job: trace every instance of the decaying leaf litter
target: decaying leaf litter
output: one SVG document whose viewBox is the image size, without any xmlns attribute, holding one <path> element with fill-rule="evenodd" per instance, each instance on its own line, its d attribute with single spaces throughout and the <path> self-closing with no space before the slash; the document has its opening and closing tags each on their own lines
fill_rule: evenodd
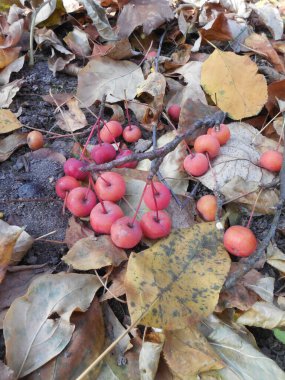
<svg viewBox="0 0 285 380">
<path fill-rule="evenodd" d="M 255 204 L 252 228 L 260 240 L 266 239 L 282 190 L 282 174 L 280 196 L 279 177 L 257 166 L 260 155 L 267 149 L 282 149 L 284 84 L 284 47 L 283 36 L 284 8 L 282 2 L 204 2 L 172 1 L 117 0 L 58 2 L 50 0 L 45 3 L 33 2 L 30 7 L 6 1 L 1 4 L 0 75 L 0 147 L 1 173 L 0 181 L 2 222 L 0 232 L 1 297 L 0 326 L 4 336 L 1 367 L 4 379 L 40 378 L 156 379 L 265 378 L 284 378 L 284 293 L 284 234 L 282 213 L 275 237 L 257 262 L 229 289 L 222 288 L 225 281 L 243 267 L 243 259 L 232 263 L 222 244 L 222 231 L 216 228 L 216 223 L 204 223 L 196 213 L 194 199 L 212 191 L 217 191 L 224 201 L 225 223 L 245 225 Z M 142 140 L 130 146 L 137 155 L 152 149 L 153 130 L 157 129 L 157 147 L 170 143 L 177 134 L 187 131 L 192 124 L 221 110 L 227 113 L 226 121 L 231 131 L 231 140 L 212 163 L 212 170 L 197 179 L 189 178 L 181 166 L 187 152 L 183 141 L 165 157 L 157 174 L 166 179 L 175 194 L 168 211 L 175 222 L 168 238 L 152 242 L 145 238 L 133 252 L 115 248 L 108 237 L 96 236 L 87 221 L 61 214 L 61 203 L 55 198 L 54 183 L 62 174 L 62 166 L 66 159 L 78 153 L 79 143 L 84 144 L 99 112 L 99 104 L 106 95 L 105 117 L 126 122 L 126 101 L 133 121 L 142 127 Z M 144 159 L 136 169 L 118 169 L 127 181 L 127 194 L 121 205 L 126 213 L 132 216 L 150 169 L 150 162 Z M 32 153 L 26 145 L 26 136 L 32 127 L 43 130 L 46 137 L 44 148 Z M 182 108 L 177 131 L 166 114 L 167 107 L 178 102 Z M 202 125 L 188 141 L 207 131 Z M 100 354 L 112 344 L 113 350 L 100 359 Z M 158 57 L 146 58 L 149 51 L 155 51 Z M 99 357 L 88 374 L 80 376 Z M 34 38 L 32 50 L 29 41 L 31 30 Z M 28 60 L 34 60 L 36 65 L 28 68 Z"/>
</svg>

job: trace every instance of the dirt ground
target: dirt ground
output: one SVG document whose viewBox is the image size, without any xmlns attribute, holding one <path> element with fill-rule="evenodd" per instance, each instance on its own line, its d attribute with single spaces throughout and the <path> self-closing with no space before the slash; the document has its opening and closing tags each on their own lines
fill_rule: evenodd
<svg viewBox="0 0 285 380">
<path fill-rule="evenodd" d="M 66 245 L 61 243 L 64 239 L 69 213 L 62 215 L 62 202 L 56 198 L 54 187 L 56 180 L 63 175 L 62 163 L 57 160 L 40 159 L 34 154 L 26 156 L 30 151 L 27 147 L 23 147 L 13 154 L 10 159 L 0 165 L 0 211 L 4 213 L 4 220 L 12 224 L 26 227 L 26 231 L 35 238 L 56 231 L 44 240 L 36 241 L 21 263 L 30 265 L 46 263 L 57 270 L 62 269 L 61 257 L 67 250 Z M 21 106 L 22 112 L 19 118 L 23 125 L 62 133 L 59 129 L 55 127 L 54 108 L 40 97 L 49 93 L 50 89 L 54 92 L 76 92 L 77 78 L 58 73 L 55 78 L 47 67 L 47 58 L 37 55 L 35 67 L 31 68 L 26 65 L 16 77 L 21 77 L 25 78 L 25 83 L 15 98 L 11 109 L 17 112 Z M 256 328 L 252 328 L 258 344 L 264 354 L 275 360 L 280 367 L 285 371 L 285 346 L 274 337 L 271 331 Z M 66 139 L 50 140 L 47 146 L 68 157 L 73 143 L 73 139 Z M 261 217 L 254 218 L 253 229 L 259 239 L 263 238 L 266 234 L 270 225 L 271 217 Z M 273 268 L 267 266 L 263 269 L 267 274 L 276 278 L 276 292 L 282 292 L 284 282 Z M 276 241 L 279 247 L 285 252 L 285 237 L 278 232 Z M 1 336 L 0 345 L 0 356 L 4 356 L 3 345 L 3 340 Z M 89 123 L 95 122 L 87 114 Z M 24 201 L 19 201 L 19 198 L 24 198 Z M 284 215 L 281 225 L 285 220 Z M 23 131 L 29 131 L 23 127 Z M 54 240 L 54 243 L 46 240 Z"/>
</svg>

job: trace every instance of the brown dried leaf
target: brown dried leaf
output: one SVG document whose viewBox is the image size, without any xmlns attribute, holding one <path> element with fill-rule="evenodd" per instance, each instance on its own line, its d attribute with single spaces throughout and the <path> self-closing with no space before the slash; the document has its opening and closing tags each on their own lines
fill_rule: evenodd
<svg viewBox="0 0 285 380">
<path fill-rule="evenodd" d="M 265 56 L 278 72 L 285 73 L 285 67 L 284 63 L 277 53 L 276 52 L 270 43 L 266 35 L 262 33 L 263 34 L 252 33 L 245 41 L 245 45 L 251 48 L 257 52 Z"/>
<path fill-rule="evenodd" d="M 24 82 L 24 80 L 22 79 L 17 79 L 1 87 L 0 88 L 0 108 L 8 108 L 12 102 L 14 97 Z"/>
<path fill-rule="evenodd" d="M 112 242 L 111 238 L 106 235 L 102 235 L 95 238 L 89 237 L 81 239 L 74 244 L 67 254 L 63 256 L 62 260 L 69 265 L 71 265 L 76 269 L 86 271 L 86 270 L 97 269 L 108 266 L 119 266 L 123 260 L 127 260 L 127 256 L 124 250 L 116 247 Z"/>
<path fill-rule="evenodd" d="M 35 151 L 26 153 L 25 156 L 27 158 L 33 160 L 31 159 L 40 160 L 48 160 L 55 161 L 62 164 L 63 165 L 64 164 L 66 160 L 65 156 L 62 154 L 50 148 L 42 148 Z"/>
<path fill-rule="evenodd" d="M 202 65 L 201 80 L 202 87 L 204 88 L 205 92 L 209 94 L 214 103 L 218 105 L 221 110 L 228 113 L 232 119 L 241 119 L 245 117 L 249 117 L 255 115 L 260 112 L 267 99 L 267 84 L 264 76 L 257 73 L 258 69 L 257 65 L 246 56 L 240 56 L 230 52 L 226 52 L 216 49 Z"/>
<path fill-rule="evenodd" d="M 285 273 L 285 254 L 276 246 L 270 243 L 267 249 L 267 263 L 278 270 L 283 273 Z"/>
<path fill-rule="evenodd" d="M 106 57 L 97 57 L 99 58 L 92 59 L 85 67 L 80 70 L 78 77 L 78 81 L 77 96 L 85 107 L 91 106 L 96 100 L 102 100 L 103 95 L 107 94 L 107 102 L 113 103 L 125 99 L 125 90 L 126 94 L 127 100 L 132 100 L 136 94 L 137 87 L 143 80 L 143 75 L 140 67 L 132 62 L 126 61 L 116 61 Z"/>
<path fill-rule="evenodd" d="M 275 116 L 279 111 L 279 108 L 277 99 L 281 100 L 285 100 L 285 79 L 278 81 L 269 84 L 268 89 L 268 99 L 266 105 L 265 105 L 267 109 L 271 116 Z"/>
<path fill-rule="evenodd" d="M 74 313 L 71 318 L 71 323 L 75 325 L 75 329 L 70 342 L 64 350 L 55 358 L 39 369 L 28 376 L 25 380 L 52 380 L 75 379 L 98 357 L 103 350 L 105 337 L 104 324 L 101 308 L 97 297 L 95 297 L 87 311 L 84 313 Z M 100 367 L 98 366 L 88 373 L 92 378 L 97 379 L 98 372 L 100 371 Z"/>
<path fill-rule="evenodd" d="M 158 341 L 148 341 L 147 338 L 143 341 L 142 346 L 139 357 L 139 366 L 140 376 L 141 380 L 154 380 L 157 372 L 158 366 L 160 360 L 160 356 L 164 343 L 164 337 L 163 333 L 156 333 Z"/>
<path fill-rule="evenodd" d="M 125 294 L 126 293 L 125 288 L 125 284 L 124 284 L 126 272 L 126 262 L 119 267 L 112 270 L 111 274 L 108 280 L 112 282 L 110 286 L 108 286 L 109 291 L 111 292 L 106 292 L 99 298 L 100 302 L 103 302 L 114 297 L 113 296 L 119 297 Z"/>
<path fill-rule="evenodd" d="M 134 51 L 132 50 L 132 46 L 127 38 L 114 42 L 110 42 L 105 45 L 94 44 L 93 48 L 92 57 L 96 57 L 105 56 L 115 60 L 127 59 L 132 57 L 134 55 Z"/>
<path fill-rule="evenodd" d="M 101 285 L 98 279 L 93 275 L 87 275 L 68 273 L 42 275 L 32 282 L 26 294 L 22 297 L 18 298 L 14 301 L 6 315 L 4 322 L 4 335 L 6 347 L 6 355 L 7 363 L 14 371 L 17 378 L 22 377 L 30 373 L 39 368 L 50 360 L 55 357 L 64 349 L 71 339 L 74 329 L 74 325 L 70 323 L 70 316 L 75 311 L 86 311 L 88 308 L 96 292 Z M 57 313 L 57 318 L 53 319 L 51 316 Z"/>
<path fill-rule="evenodd" d="M 206 371 L 220 369 L 224 367 L 224 365 L 219 357 L 210 345 L 206 339 L 195 326 L 187 326 L 185 329 L 181 330 L 166 331 L 166 339 L 163 351 L 164 357 L 173 374 L 179 379 L 187 379 L 196 376 L 201 373 Z"/>
<path fill-rule="evenodd" d="M 63 110 L 56 115 L 56 122 L 59 128 L 65 131 L 69 132 L 73 132 L 83 128 L 88 124 L 86 117 L 82 110 L 80 109 L 78 100 L 74 98 L 72 98 L 65 103 L 68 108 L 68 110 Z"/>
<path fill-rule="evenodd" d="M 0 134 L 7 133 L 13 131 L 22 127 L 22 125 L 18 119 L 17 119 L 16 115 L 9 110 L 4 109 L 0 109 Z"/>
<path fill-rule="evenodd" d="M 176 68 L 184 65 L 189 61 L 191 53 L 191 50 L 192 46 L 188 44 L 180 44 L 175 51 L 170 57 L 170 60 L 165 61 L 164 66 L 166 70 L 168 70 Z"/>
<path fill-rule="evenodd" d="M 12 62 L 18 58 L 21 48 L 19 47 L 8 47 L 10 48 L 0 49 L 0 69 L 2 69 L 9 65 Z"/>
<path fill-rule="evenodd" d="M 69 220 L 68 222 L 68 226 L 66 232 L 64 241 L 67 245 L 69 249 L 79 240 L 83 238 L 89 237 L 94 237 L 94 231 L 88 227 L 84 225 L 82 221 L 77 221 L 73 215 Z"/>
<path fill-rule="evenodd" d="M 14 248 L 15 245 L 19 237 L 22 232 L 22 231 L 19 227 L 19 230 L 15 231 L 16 230 L 10 231 L 11 230 L 6 231 L 0 235 L 0 284 L 3 281 L 7 270 L 7 268 L 11 260 Z"/>
<path fill-rule="evenodd" d="M 89 43 L 88 35 L 83 31 L 77 27 L 73 27 L 75 28 L 65 36 L 63 39 L 72 52 L 76 54 L 77 56 L 84 57 L 89 56 L 91 53 L 91 49 Z"/>
<path fill-rule="evenodd" d="M 19 72 L 23 66 L 25 60 L 25 56 L 21 56 L 21 57 L 17 59 L 4 68 L 0 73 L 0 84 L 1 86 L 6 84 L 9 82 L 10 76 L 12 72 Z"/>
<path fill-rule="evenodd" d="M 5 48 L 9 48 L 14 46 L 20 41 L 23 31 L 24 24 L 24 20 L 23 19 L 19 19 L 15 21 L 10 25 L 5 28 L 5 36 L 4 41 L 0 41 L 0 47 L 1 49 Z M 2 34 L 1 32 L 1 36 L 2 38 Z"/>
<path fill-rule="evenodd" d="M 160 0 L 158 3 L 157 0 L 132 0 L 126 5 L 125 5 L 121 13 L 118 18 L 117 24 L 118 30 L 118 34 L 121 38 L 129 36 L 137 26 L 143 25 L 143 31 L 145 34 L 149 34 L 155 29 L 165 22 L 170 20 L 174 18 L 174 14 L 167 0 Z"/>
<path fill-rule="evenodd" d="M 14 151 L 20 147 L 25 145 L 27 142 L 27 133 L 23 134 L 15 133 L 10 135 L 5 138 L 0 140 L 0 162 L 2 162 L 6 160 L 11 156 Z"/>
<path fill-rule="evenodd" d="M 279 40 L 282 38 L 284 25 L 283 27 L 283 21 L 280 15 L 278 8 L 274 5 L 268 2 L 259 1 L 251 6 L 258 16 L 260 21 L 269 29 L 272 35 L 275 40 Z"/>
</svg>

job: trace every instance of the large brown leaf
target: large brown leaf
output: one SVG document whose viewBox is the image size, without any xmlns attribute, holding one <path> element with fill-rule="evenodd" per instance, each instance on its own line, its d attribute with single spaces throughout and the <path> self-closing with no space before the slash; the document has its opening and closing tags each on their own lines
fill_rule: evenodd
<svg viewBox="0 0 285 380">
<path fill-rule="evenodd" d="M 4 335 L 6 347 L 6 355 L 7 363 L 11 369 L 15 372 L 17 378 L 22 377 L 32 372 L 43 365 L 56 356 L 66 347 L 70 340 L 74 329 L 74 325 L 70 323 L 70 316 L 75 311 L 86 311 L 88 308 L 96 292 L 101 285 L 98 279 L 93 275 L 87 275 L 68 273 L 61 273 L 53 275 L 49 274 L 38 277 L 30 286 L 26 294 L 14 301 L 6 315 L 4 322 Z"/>
<path fill-rule="evenodd" d="M 27 133 L 23 134 L 17 133 L 15 133 L 10 135 L 5 138 L 0 140 L 0 162 L 2 162 L 8 159 L 15 150 L 22 146 L 27 144 Z"/>
<path fill-rule="evenodd" d="M 165 22 L 173 18 L 174 18 L 174 14 L 169 5 L 168 0 L 131 0 L 123 9 L 119 16 L 117 24 L 118 28 L 118 33 L 120 37 L 128 37 L 133 31 L 137 26 L 143 25 L 143 31 L 145 34 L 149 34 L 155 29 Z"/>
<path fill-rule="evenodd" d="M 176 229 L 168 237 L 161 240 L 148 249 L 138 254 L 132 253 L 129 260 L 125 284 L 129 311 L 133 322 L 142 317 L 141 323 L 150 326 L 164 328 L 170 330 L 186 327 L 188 323 L 209 315 L 214 309 L 218 301 L 219 292 L 227 275 L 230 265 L 230 259 L 221 241 L 221 231 L 216 229 L 215 223 L 202 223 L 186 229 Z"/>
</svg>

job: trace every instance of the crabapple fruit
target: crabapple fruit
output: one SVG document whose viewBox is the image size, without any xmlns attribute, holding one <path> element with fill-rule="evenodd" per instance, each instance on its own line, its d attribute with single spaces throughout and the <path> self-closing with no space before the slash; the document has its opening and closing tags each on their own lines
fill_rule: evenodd
<svg viewBox="0 0 285 380">
<path fill-rule="evenodd" d="M 181 109 L 181 107 L 177 104 L 173 104 L 168 108 L 167 112 L 172 121 L 176 122 L 180 121 L 179 120 Z"/>
<path fill-rule="evenodd" d="M 94 146 L 91 151 L 91 157 L 95 162 L 97 165 L 112 161 L 116 156 L 116 151 L 112 144 L 108 143 L 103 143 Z"/>
<path fill-rule="evenodd" d="M 70 191 L 67 197 L 66 204 L 67 207 L 72 214 L 78 217 L 84 217 L 88 216 L 95 205 L 96 203 L 96 196 L 93 191 L 85 187 L 77 187 Z"/>
<path fill-rule="evenodd" d="M 113 172 L 103 172 L 97 180 L 95 184 L 95 190 L 98 197 L 104 201 L 111 201 L 115 202 L 121 199 L 125 195 L 126 189 L 126 185 L 124 179 L 120 174 Z"/>
<path fill-rule="evenodd" d="M 116 246 L 120 248 L 129 249 L 135 247 L 140 241 L 142 237 L 142 230 L 138 221 L 132 221 L 131 217 L 126 216 L 116 220 L 111 227 L 111 238 L 113 242 Z"/>
<path fill-rule="evenodd" d="M 110 234 L 110 230 L 113 223 L 118 219 L 124 216 L 122 209 L 116 204 L 112 202 L 108 201 L 102 201 L 104 208 L 100 202 L 92 209 L 90 216 L 90 222 L 91 226 L 95 232 L 103 234 Z"/>
<path fill-rule="evenodd" d="M 209 157 L 212 158 L 216 157 L 219 153 L 220 149 L 220 144 L 217 138 L 213 136 L 209 135 L 202 135 L 198 137 L 197 137 L 194 143 L 194 148 L 197 153 L 208 153 Z"/>
<path fill-rule="evenodd" d="M 121 123 L 117 122 L 119 121 L 111 120 L 104 125 L 100 132 L 100 138 L 103 142 L 108 143 L 113 143 L 117 137 L 118 137 L 122 134 L 123 130 Z"/>
<path fill-rule="evenodd" d="M 73 189 L 79 187 L 80 187 L 80 183 L 73 177 L 69 176 L 65 176 L 60 178 L 59 178 L 56 183 L 55 188 L 57 194 L 60 198 L 65 199 L 67 193 L 68 193 Z"/>
<path fill-rule="evenodd" d="M 197 153 L 193 154 L 190 154 L 186 156 L 183 163 L 185 171 L 189 174 L 193 176 L 200 176 L 204 174 L 208 171 L 209 165 L 209 163 L 207 157 L 202 153 Z"/>
<path fill-rule="evenodd" d="M 126 150 L 122 150 L 117 154 L 116 159 L 122 158 L 127 156 L 133 154 L 133 151 L 128 149 L 124 149 Z M 133 161 L 117 166 L 117 168 L 136 168 L 136 167 L 138 163 L 137 161 Z"/>
<path fill-rule="evenodd" d="M 215 196 L 213 195 L 205 195 L 200 198 L 197 202 L 196 207 L 199 213 L 206 222 L 214 221 L 216 217 L 217 207 L 217 200 Z"/>
<path fill-rule="evenodd" d="M 139 127 L 135 125 L 128 125 L 123 131 L 123 137 L 125 141 L 131 143 L 136 142 L 141 138 L 142 134 L 142 133 Z"/>
<path fill-rule="evenodd" d="M 44 139 L 43 134 L 39 131 L 34 130 L 34 131 L 28 133 L 27 138 L 27 143 L 30 149 L 33 150 L 37 150 L 43 147 L 44 143 Z"/>
<path fill-rule="evenodd" d="M 144 202 L 149 209 L 152 210 L 161 210 L 168 207 L 169 204 L 171 199 L 171 194 L 169 190 L 165 185 L 160 182 L 154 182 L 151 184 L 147 185 L 143 197 Z"/>
<path fill-rule="evenodd" d="M 256 250 L 257 246 L 257 240 L 254 234 L 249 228 L 237 225 L 229 227 L 224 235 L 224 246 L 228 252 L 235 256 L 241 257 L 245 257 L 249 256 Z"/>
<path fill-rule="evenodd" d="M 151 51 L 147 53 L 146 58 L 147 59 L 155 58 L 157 54 L 157 52 L 155 51 Z"/>
<path fill-rule="evenodd" d="M 207 134 L 217 138 L 221 146 L 226 144 L 228 140 L 229 140 L 231 135 L 228 126 L 224 124 L 220 124 L 220 125 L 217 129 L 216 127 L 210 128 L 208 129 Z"/>
<path fill-rule="evenodd" d="M 170 216 L 164 211 L 159 210 L 161 211 L 155 212 L 157 211 L 150 211 L 144 214 L 141 219 L 140 223 L 144 236 L 150 239 L 156 239 L 168 236 L 171 230 L 172 223 L 171 220 Z"/>
<path fill-rule="evenodd" d="M 63 168 L 66 175 L 69 176 L 70 176 L 82 181 L 86 179 L 88 177 L 88 173 L 80 170 L 82 168 L 87 165 L 85 163 L 75 158 L 69 158 L 64 164 Z"/>
<path fill-rule="evenodd" d="M 260 156 L 259 163 L 261 167 L 266 169 L 272 172 L 278 172 L 281 170 L 283 158 L 283 155 L 279 152 L 275 150 L 270 150 L 265 152 Z"/>
</svg>

